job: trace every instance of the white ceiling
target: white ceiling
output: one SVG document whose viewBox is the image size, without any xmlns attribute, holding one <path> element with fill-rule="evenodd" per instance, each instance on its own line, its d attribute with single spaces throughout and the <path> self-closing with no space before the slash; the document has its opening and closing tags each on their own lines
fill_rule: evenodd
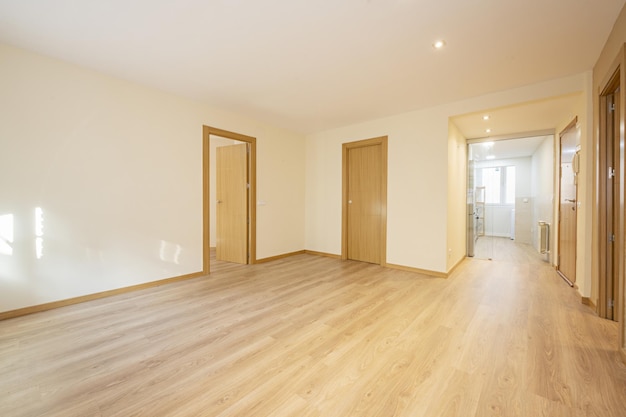
<svg viewBox="0 0 626 417">
<path fill-rule="evenodd" d="M 0 41 L 52 56 L 116 76 L 174 93 L 290 129 L 306 133 L 418 109 L 570 75 L 591 70 L 625 0 L 534 0 L 514 1 L 492 0 L 169 0 L 0 0 Z M 447 48 L 436 52 L 431 45 L 437 38 L 446 38 Z"/>
</svg>

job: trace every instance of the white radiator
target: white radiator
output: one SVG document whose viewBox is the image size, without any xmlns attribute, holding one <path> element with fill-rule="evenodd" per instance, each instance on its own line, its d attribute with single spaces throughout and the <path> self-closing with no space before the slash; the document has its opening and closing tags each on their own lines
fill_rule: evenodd
<svg viewBox="0 0 626 417">
<path fill-rule="evenodd" d="M 550 224 L 544 221 L 538 221 L 538 233 L 539 251 L 542 255 L 550 252 Z"/>
</svg>

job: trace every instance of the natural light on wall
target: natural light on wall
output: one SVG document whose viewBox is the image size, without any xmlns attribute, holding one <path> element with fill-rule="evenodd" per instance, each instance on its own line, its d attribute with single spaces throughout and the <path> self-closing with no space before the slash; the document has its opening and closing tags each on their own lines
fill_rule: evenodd
<svg viewBox="0 0 626 417">
<path fill-rule="evenodd" d="M 14 218 L 13 214 L 5 214 L 0 216 L 0 254 L 5 255 L 11 256 L 13 253 L 13 249 L 12 245 L 14 241 Z"/>
<path fill-rule="evenodd" d="M 162 261 L 178 264 L 180 263 L 180 256 L 182 252 L 182 248 L 180 245 L 168 242 L 161 240 L 160 245 L 159 256 Z"/>
<path fill-rule="evenodd" d="M 40 260 L 43 255 L 43 210 L 39 207 L 35 207 L 35 237 L 36 235 L 35 244 L 35 248 L 36 258 Z"/>
</svg>

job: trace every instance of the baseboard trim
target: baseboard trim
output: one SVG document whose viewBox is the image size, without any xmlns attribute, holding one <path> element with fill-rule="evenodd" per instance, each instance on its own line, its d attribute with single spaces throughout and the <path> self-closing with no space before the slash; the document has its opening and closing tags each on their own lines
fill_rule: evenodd
<svg viewBox="0 0 626 417">
<path fill-rule="evenodd" d="M 448 274 L 444 272 L 435 271 L 417 268 L 387 263 L 385 266 L 392 269 L 395 269 L 404 271 L 417 273 L 429 276 L 440 278 L 447 278 Z"/>
<path fill-rule="evenodd" d="M 85 302 L 117 295 L 127 293 L 171 283 L 205 276 L 206 275 L 202 272 L 188 274 L 149 282 L 91 294 L 32 306 L 17 309 L 4 312 L 0 312 L 0 321 L 54 309 Z"/>
<path fill-rule="evenodd" d="M 265 258 L 259 259 L 256 260 L 255 263 L 265 263 L 285 258 L 297 255 L 303 254 L 307 251 L 303 250 L 299 250 L 301 251 L 297 251 L 283 254 Z"/>
<path fill-rule="evenodd" d="M 417 268 L 400 265 L 385 263 L 384 265 L 380 265 L 383 267 L 422 274 L 439 278 L 447 278 L 449 273 L 440 272 Z M 327 257 L 335 259 L 342 259 L 340 255 L 308 250 L 303 251 L 307 254 L 319 256 Z M 456 268 L 464 259 L 461 259 L 452 269 Z"/>
<path fill-rule="evenodd" d="M 588 297 L 583 297 L 585 296 L 581 297 L 581 302 L 582 304 L 590 307 L 595 311 L 596 311 L 596 306 L 592 300 Z"/>
<path fill-rule="evenodd" d="M 66 299 L 38 305 L 31 306 L 4 312 L 0 312 L 0 321 L 67 306 L 112 296 L 154 287 L 166 284 L 195 278 L 207 275 L 202 272 L 188 274 L 149 282 L 127 287 Z M 387 263 L 383 267 L 421 274 L 438 278 L 446 278 L 463 262 L 464 258 L 456 263 L 447 273 Z M 302 250 L 256 260 L 255 263 L 265 263 L 297 255 L 304 254 L 333 258 L 334 259 L 341 259 L 341 255 L 308 250 Z M 593 305 L 589 299 L 590 305 Z"/>
<path fill-rule="evenodd" d="M 449 277 L 467 258 L 465 257 L 463 257 L 457 261 L 448 271 L 445 278 Z"/>
<path fill-rule="evenodd" d="M 341 255 L 334 254 L 308 250 L 303 251 L 307 254 L 312 255 L 318 256 L 327 257 L 335 259 L 341 259 Z"/>
</svg>

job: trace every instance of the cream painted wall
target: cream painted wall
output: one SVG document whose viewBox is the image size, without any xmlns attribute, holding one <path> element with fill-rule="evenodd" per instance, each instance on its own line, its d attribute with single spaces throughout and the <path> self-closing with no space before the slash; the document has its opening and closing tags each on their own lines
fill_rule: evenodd
<svg viewBox="0 0 626 417">
<path fill-rule="evenodd" d="M 588 72 L 586 80 L 587 86 L 584 92 L 584 96 L 581 100 L 580 114 L 585 114 L 584 118 L 579 119 L 581 126 L 581 144 L 580 171 L 578 175 L 578 191 L 579 201 L 577 231 L 577 271 L 579 291 L 583 297 L 593 298 L 593 233 L 594 229 L 593 214 L 593 206 L 595 202 L 594 191 L 594 164 L 595 152 L 593 128 L 593 119 L 594 115 L 593 100 L 592 72 Z"/>
<path fill-rule="evenodd" d="M 286 131 L 282 131 L 266 126 L 260 126 L 257 131 L 257 259 L 261 259 L 302 250 L 304 246 L 305 180 L 305 145 L 304 136 L 295 135 Z"/>
<path fill-rule="evenodd" d="M 202 124 L 257 137 L 258 198 L 266 202 L 257 212 L 257 258 L 301 250 L 304 245 L 304 137 L 168 94 L 5 45 L 0 46 L 0 215 L 12 214 L 14 238 L 10 245 L 12 254 L 0 254 L 0 311 L 6 311 L 196 272 L 202 271 Z M 43 235 L 37 236 L 35 225 L 35 207 L 41 207 L 43 214 Z M 42 256 L 37 258 L 36 237 L 43 240 Z"/>
<path fill-rule="evenodd" d="M 440 109 L 431 109 L 426 111 L 410 113 L 310 135 L 307 139 L 306 196 L 306 249 L 333 254 L 341 254 L 341 218 L 342 172 L 341 161 L 342 143 L 388 135 L 388 190 L 387 213 L 387 263 L 445 272 L 447 263 L 445 249 L 446 245 L 447 203 L 447 149 L 448 123 L 447 116 Z"/>
<path fill-rule="evenodd" d="M 464 259 L 467 253 L 467 223 L 468 219 L 467 212 L 467 148 L 466 139 L 455 125 L 451 122 L 448 123 L 448 185 L 447 208 L 448 212 L 447 235 L 447 250 L 446 271 L 450 271 L 457 263 Z"/>
<path fill-rule="evenodd" d="M 487 95 L 431 108 L 366 122 L 318 133 L 306 136 L 306 249 L 336 254 L 341 252 L 341 143 L 385 135 L 389 136 L 389 150 L 387 258 L 388 263 L 445 273 L 448 269 L 448 242 L 455 234 L 464 241 L 462 231 L 447 230 L 461 223 L 459 215 L 465 211 L 449 201 L 448 189 L 466 189 L 465 177 L 450 172 L 449 160 L 457 157 L 449 154 L 449 118 L 457 115 L 582 91 L 587 87 L 585 73 L 573 76 Z"/>
</svg>

